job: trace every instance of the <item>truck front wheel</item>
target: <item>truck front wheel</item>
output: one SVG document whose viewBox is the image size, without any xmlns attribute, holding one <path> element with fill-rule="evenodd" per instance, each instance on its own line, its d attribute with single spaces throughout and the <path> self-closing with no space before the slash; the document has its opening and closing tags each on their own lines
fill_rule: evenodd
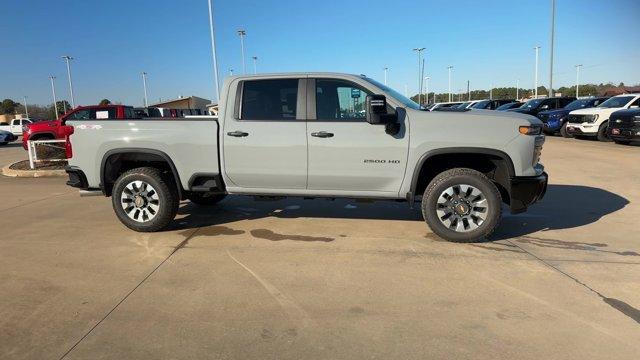
<svg viewBox="0 0 640 360">
<path fill-rule="evenodd" d="M 603 122 L 600 126 L 597 133 L 597 139 L 602 142 L 609 142 L 613 141 L 609 138 L 607 131 L 608 131 L 608 122 Z"/>
<path fill-rule="evenodd" d="M 166 228 L 174 218 L 178 210 L 179 200 L 176 186 L 171 179 L 156 168 L 143 167 L 130 170 L 122 174 L 115 182 L 112 194 L 112 205 L 117 216 L 124 225 L 133 230 L 140 232 L 154 232 Z"/>
<path fill-rule="evenodd" d="M 456 168 L 442 172 L 429 183 L 424 193 L 422 201 L 422 212 L 425 220 L 433 232 L 445 240 L 456 242 L 477 242 L 486 239 L 497 227 L 501 218 L 501 195 L 493 182 L 482 173 L 468 168 Z"/>
</svg>

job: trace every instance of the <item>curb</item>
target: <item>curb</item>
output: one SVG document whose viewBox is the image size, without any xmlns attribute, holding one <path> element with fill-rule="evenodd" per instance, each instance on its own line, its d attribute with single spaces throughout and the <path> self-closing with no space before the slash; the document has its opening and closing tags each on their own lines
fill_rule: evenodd
<svg viewBox="0 0 640 360">
<path fill-rule="evenodd" d="M 21 161 L 18 161 L 7 165 L 3 167 L 1 171 L 2 175 L 9 177 L 33 178 L 46 177 L 63 177 L 67 176 L 66 171 L 64 170 L 17 170 L 9 168 L 14 164 Z"/>
</svg>

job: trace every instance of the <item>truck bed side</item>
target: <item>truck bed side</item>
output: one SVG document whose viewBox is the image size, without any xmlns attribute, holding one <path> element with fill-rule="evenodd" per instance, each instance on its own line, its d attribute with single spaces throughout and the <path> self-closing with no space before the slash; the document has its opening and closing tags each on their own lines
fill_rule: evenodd
<svg viewBox="0 0 640 360">
<path fill-rule="evenodd" d="M 115 153 L 130 152 L 150 152 L 161 154 L 172 162 L 179 175 L 182 188 L 189 189 L 189 181 L 191 176 L 196 173 L 219 174 L 218 139 L 218 124 L 216 118 L 212 117 L 193 119 L 147 119 L 67 121 L 66 125 L 74 126 L 74 132 L 70 139 L 73 150 L 73 155 L 68 165 L 80 168 L 86 176 L 89 188 L 99 188 L 101 184 L 101 171 L 107 157 Z"/>
</svg>

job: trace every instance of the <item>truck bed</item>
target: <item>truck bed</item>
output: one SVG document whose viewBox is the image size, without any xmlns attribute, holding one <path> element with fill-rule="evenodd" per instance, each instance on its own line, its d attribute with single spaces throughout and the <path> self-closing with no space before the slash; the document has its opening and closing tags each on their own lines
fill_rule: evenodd
<svg viewBox="0 0 640 360">
<path fill-rule="evenodd" d="M 216 116 L 179 119 L 153 118 L 121 120 L 81 120 L 67 121 L 65 125 L 74 126 L 74 132 L 70 138 L 73 150 L 73 155 L 69 162 L 69 166 L 76 166 L 86 170 L 87 181 L 90 188 L 99 188 L 101 170 L 107 157 L 116 153 L 149 150 L 167 157 L 172 160 L 178 174 L 193 174 L 198 173 L 219 174 L 218 139 L 218 124 Z M 189 188 L 189 178 L 182 177 L 180 181 L 183 189 Z"/>
</svg>

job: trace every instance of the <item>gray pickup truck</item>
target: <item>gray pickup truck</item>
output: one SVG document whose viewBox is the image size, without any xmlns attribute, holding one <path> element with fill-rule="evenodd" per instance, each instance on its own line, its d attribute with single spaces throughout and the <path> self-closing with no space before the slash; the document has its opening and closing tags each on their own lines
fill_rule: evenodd
<svg viewBox="0 0 640 360">
<path fill-rule="evenodd" d="M 446 240 L 460 242 L 480 241 L 493 232 L 501 218 L 502 203 L 506 203 L 513 213 L 521 212 L 544 196 L 548 178 L 539 160 L 544 139 L 540 120 L 527 115 L 476 110 L 461 112 L 429 112 L 396 91 L 365 76 L 334 73 L 289 73 L 230 77 L 223 84 L 219 116 L 179 119 L 143 119 L 66 121 L 74 130 L 68 141 L 74 153 L 67 168 L 68 185 L 79 188 L 84 195 L 101 194 L 112 197 L 113 209 L 122 223 L 135 231 L 160 231 L 172 222 L 182 199 L 203 205 L 214 205 L 227 195 L 324 197 L 333 198 L 341 197 L 407 201 L 410 206 L 420 199 L 423 217 L 432 231 Z"/>
</svg>

